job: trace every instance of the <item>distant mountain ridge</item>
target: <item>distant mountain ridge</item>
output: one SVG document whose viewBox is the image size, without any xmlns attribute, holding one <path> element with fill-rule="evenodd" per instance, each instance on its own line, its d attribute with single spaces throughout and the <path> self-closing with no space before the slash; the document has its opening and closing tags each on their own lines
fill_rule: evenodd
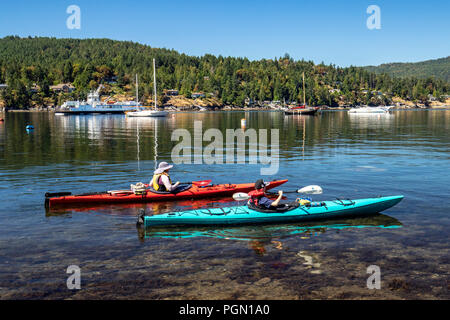
<svg viewBox="0 0 450 320">
<path fill-rule="evenodd" d="M 399 77 L 416 77 L 420 78 L 435 77 L 435 78 L 445 80 L 446 82 L 450 82 L 450 56 L 446 56 L 448 57 L 436 59 L 413 63 L 390 63 L 382 64 L 378 66 L 367 66 L 363 68 L 371 72 L 382 73 L 386 73 L 392 76 Z"/>
</svg>

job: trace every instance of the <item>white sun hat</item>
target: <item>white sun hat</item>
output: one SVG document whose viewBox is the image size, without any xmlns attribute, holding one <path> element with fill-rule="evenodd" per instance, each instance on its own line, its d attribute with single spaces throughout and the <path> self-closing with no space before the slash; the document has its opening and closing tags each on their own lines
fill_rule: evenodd
<svg viewBox="0 0 450 320">
<path fill-rule="evenodd" d="M 166 162 L 161 162 L 158 167 L 158 169 L 154 171 L 154 174 L 160 174 L 167 170 L 172 168 L 173 166 L 174 165 L 170 165 Z"/>
</svg>

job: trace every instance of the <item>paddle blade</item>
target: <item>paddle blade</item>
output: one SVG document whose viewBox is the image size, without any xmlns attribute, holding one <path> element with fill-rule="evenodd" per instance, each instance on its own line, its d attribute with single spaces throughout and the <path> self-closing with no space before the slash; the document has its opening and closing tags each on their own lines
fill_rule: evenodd
<svg viewBox="0 0 450 320">
<path fill-rule="evenodd" d="M 241 201 L 250 199 L 250 196 L 248 194 L 244 193 L 236 193 L 232 195 L 233 199 L 237 201 Z"/>
<path fill-rule="evenodd" d="M 199 186 L 205 186 L 209 185 L 212 181 L 213 180 L 204 180 L 202 181 L 194 181 L 193 180 L 192 185 Z"/>
<path fill-rule="evenodd" d="M 302 188 L 298 190 L 297 189 L 297 193 L 312 194 L 322 194 L 323 192 L 322 188 L 320 186 L 316 185 L 311 185 Z"/>
</svg>

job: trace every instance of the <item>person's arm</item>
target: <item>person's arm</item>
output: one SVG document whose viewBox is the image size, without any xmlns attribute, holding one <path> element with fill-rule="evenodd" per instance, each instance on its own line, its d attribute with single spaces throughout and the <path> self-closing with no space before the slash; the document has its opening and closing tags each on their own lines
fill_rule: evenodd
<svg viewBox="0 0 450 320">
<path fill-rule="evenodd" d="M 274 201 L 272 202 L 271 206 L 275 207 L 279 205 L 279 203 L 281 200 L 283 196 L 283 191 L 280 190 L 278 193 L 279 194 L 278 198 Z"/>
<path fill-rule="evenodd" d="M 164 185 L 166 190 L 170 192 L 171 190 L 172 192 L 172 186 L 170 182 L 168 177 L 164 175 L 162 175 L 161 178 L 161 180 Z"/>
<path fill-rule="evenodd" d="M 164 175 L 160 178 L 162 178 L 162 181 L 167 191 L 169 191 L 169 192 L 173 190 L 177 187 L 178 187 L 179 183 L 180 182 L 178 182 L 173 185 L 171 185 L 171 184 L 168 177 Z"/>
</svg>

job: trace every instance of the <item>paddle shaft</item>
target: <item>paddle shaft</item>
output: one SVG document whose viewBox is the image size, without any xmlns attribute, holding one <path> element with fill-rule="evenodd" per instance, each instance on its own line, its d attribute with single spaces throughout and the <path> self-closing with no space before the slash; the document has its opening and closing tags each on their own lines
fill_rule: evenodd
<svg viewBox="0 0 450 320">
<path fill-rule="evenodd" d="M 210 184 L 212 180 L 204 180 L 200 181 L 196 181 L 184 182 L 180 182 L 180 184 L 191 184 L 199 186 L 205 186 Z"/>
<path fill-rule="evenodd" d="M 298 193 L 296 189 L 295 191 L 283 191 L 283 194 L 291 194 Z M 278 193 L 274 192 L 266 192 L 266 195 L 278 195 Z"/>
</svg>

